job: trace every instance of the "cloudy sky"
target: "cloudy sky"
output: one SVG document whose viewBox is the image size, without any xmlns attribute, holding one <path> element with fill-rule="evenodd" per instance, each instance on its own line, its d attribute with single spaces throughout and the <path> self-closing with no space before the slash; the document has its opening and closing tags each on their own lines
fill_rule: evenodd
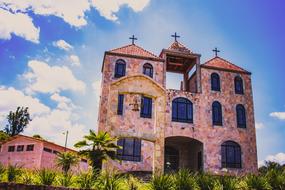
<svg viewBox="0 0 285 190">
<path fill-rule="evenodd" d="M 96 129 L 97 124 L 98 99 L 100 92 L 101 67 L 104 51 L 131 43 L 128 36 L 135 34 L 138 38 L 137 44 L 157 54 L 172 42 L 170 35 L 177 31 L 181 36 L 180 40 L 195 52 L 202 54 L 202 63 L 213 57 L 212 49 L 217 46 L 221 51 L 220 56 L 252 72 L 259 161 L 266 159 L 275 160 L 285 163 L 285 78 L 284 74 L 285 24 L 284 2 L 280 0 L 271 1 L 265 0 L 242 1 L 224 0 L 216 1 L 208 0 L 202 1 L 190 0 L 46 0 L 0 0 L 0 123 L 3 129 L 8 111 L 13 110 L 18 106 L 29 106 L 33 120 L 25 131 L 27 135 L 39 134 L 48 139 L 60 144 L 64 144 L 64 131 L 69 130 L 70 136 L 68 145 L 71 146 L 78 140 L 90 129 Z M 166 81 L 169 86 L 179 81 L 174 75 Z"/>
</svg>

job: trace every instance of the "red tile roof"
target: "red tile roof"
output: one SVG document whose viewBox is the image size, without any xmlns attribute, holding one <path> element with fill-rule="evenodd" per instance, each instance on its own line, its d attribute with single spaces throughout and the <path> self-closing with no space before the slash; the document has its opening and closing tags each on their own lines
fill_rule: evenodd
<svg viewBox="0 0 285 190">
<path fill-rule="evenodd" d="M 248 74 L 250 74 L 250 72 L 224 59 L 217 56 L 213 58 L 201 65 L 201 67 L 216 69 L 220 69 L 229 71 L 240 72 Z"/>
<path fill-rule="evenodd" d="M 184 45 L 181 43 L 177 41 L 176 41 L 172 43 L 168 49 L 169 50 L 173 50 L 186 53 L 192 53 L 192 51 Z"/>
<path fill-rule="evenodd" d="M 131 45 L 128 45 L 118 48 L 108 51 L 109 52 L 118 54 L 127 55 L 143 57 L 147 58 L 158 59 L 162 59 L 160 58 L 154 54 L 134 44 L 129 44 Z"/>
</svg>

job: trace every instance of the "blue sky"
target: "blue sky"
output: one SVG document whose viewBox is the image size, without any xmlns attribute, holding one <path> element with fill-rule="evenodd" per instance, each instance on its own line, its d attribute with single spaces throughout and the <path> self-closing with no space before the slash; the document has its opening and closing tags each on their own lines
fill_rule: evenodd
<svg viewBox="0 0 285 190">
<path fill-rule="evenodd" d="M 265 159 L 277 160 L 285 163 L 285 87 L 284 83 L 285 15 L 283 10 L 285 5 L 282 0 L 269 1 L 265 0 L 242 1 L 226 0 L 215 1 L 207 0 L 203 1 L 193 0 L 141 0 L 136 1 L 126 0 L 96 0 L 34 1 L 0 0 L 0 120 L 3 126 L 7 112 L 19 105 L 29 106 L 34 119 L 25 132 L 29 135 L 38 133 L 47 138 L 60 144 L 64 144 L 64 131 L 69 129 L 70 133 L 69 147 L 91 128 L 95 130 L 97 122 L 98 98 L 100 92 L 101 68 L 104 51 L 125 45 L 131 42 L 127 39 L 134 33 L 138 38 L 137 44 L 157 54 L 172 42 L 170 35 L 176 32 L 182 36 L 179 40 L 195 52 L 202 54 L 202 63 L 213 57 L 212 49 L 217 46 L 221 51 L 220 56 L 252 72 L 252 78 L 254 97 L 259 162 Z M 171 84 L 179 81 L 172 78 Z"/>
</svg>

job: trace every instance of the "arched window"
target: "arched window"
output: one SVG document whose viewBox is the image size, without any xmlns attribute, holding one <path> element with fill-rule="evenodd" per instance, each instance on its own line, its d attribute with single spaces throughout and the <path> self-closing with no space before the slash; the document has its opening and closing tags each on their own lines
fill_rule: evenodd
<svg viewBox="0 0 285 190">
<path fill-rule="evenodd" d="M 189 123 L 193 123 L 193 105 L 191 101 L 185 98 L 179 97 L 181 98 L 177 98 L 172 101 L 172 121 L 181 122 Z"/>
<path fill-rule="evenodd" d="M 221 104 L 217 101 L 215 101 L 214 103 L 213 101 L 212 108 L 212 117 L 213 125 L 222 125 L 222 108 Z"/>
<path fill-rule="evenodd" d="M 153 76 L 153 68 L 151 64 L 147 63 L 143 65 L 143 74 L 144 74 L 152 78 Z"/>
<path fill-rule="evenodd" d="M 242 128 L 246 128 L 246 114 L 244 106 L 240 104 L 239 103 L 236 107 L 236 115 L 237 123 L 237 127 Z"/>
<path fill-rule="evenodd" d="M 240 145 L 235 142 L 231 141 L 225 141 L 221 146 L 221 153 L 222 167 L 225 168 L 241 168 L 241 150 Z"/>
<path fill-rule="evenodd" d="M 236 76 L 234 80 L 235 88 L 235 93 L 238 94 L 243 94 L 244 93 L 243 88 L 243 81 L 241 77 L 237 76 Z"/>
<path fill-rule="evenodd" d="M 125 76 L 126 64 L 124 60 L 120 59 L 116 61 L 115 70 L 115 78 L 119 78 Z"/>
<path fill-rule="evenodd" d="M 216 73 L 212 73 L 211 76 L 211 90 L 216 91 L 220 91 L 220 78 L 218 74 Z"/>
</svg>

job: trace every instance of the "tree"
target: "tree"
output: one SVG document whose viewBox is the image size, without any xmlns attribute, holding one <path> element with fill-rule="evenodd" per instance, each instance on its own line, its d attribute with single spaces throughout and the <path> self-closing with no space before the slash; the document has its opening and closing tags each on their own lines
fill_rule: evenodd
<svg viewBox="0 0 285 190">
<path fill-rule="evenodd" d="M 69 170 L 70 170 L 71 167 L 77 165 L 79 163 L 79 159 L 78 156 L 71 152 L 61 152 L 63 153 L 59 153 L 56 160 L 58 166 L 61 167 L 65 175 L 67 175 Z"/>
<path fill-rule="evenodd" d="M 0 131 L 0 142 L 2 142 L 8 139 L 9 137 L 10 136 L 6 133 L 2 131 Z"/>
<path fill-rule="evenodd" d="M 86 148 L 85 150 L 82 150 L 78 153 L 86 157 L 90 160 L 93 171 L 94 172 L 101 169 L 102 167 L 102 162 L 108 159 L 108 158 L 112 159 L 116 159 L 116 150 L 121 147 L 117 145 L 116 145 L 115 141 L 117 140 L 116 138 L 112 138 L 108 133 L 104 132 L 99 132 L 96 136 L 96 133 L 92 130 L 91 129 L 89 135 L 84 136 L 84 140 L 80 141 L 74 145 L 77 148 L 87 147 Z"/>
<path fill-rule="evenodd" d="M 30 115 L 28 111 L 28 107 L 24 108 L 25 107 L 18 107 L 16 111 L 14 112 L 10 111 L 10 112 L 7 117 L 8 123 L 5 128 L 4 131 L 10 136 L 14 136 L 19 134 L 22 133 L 31 120 L 30 117 Z"/>
</svg>

